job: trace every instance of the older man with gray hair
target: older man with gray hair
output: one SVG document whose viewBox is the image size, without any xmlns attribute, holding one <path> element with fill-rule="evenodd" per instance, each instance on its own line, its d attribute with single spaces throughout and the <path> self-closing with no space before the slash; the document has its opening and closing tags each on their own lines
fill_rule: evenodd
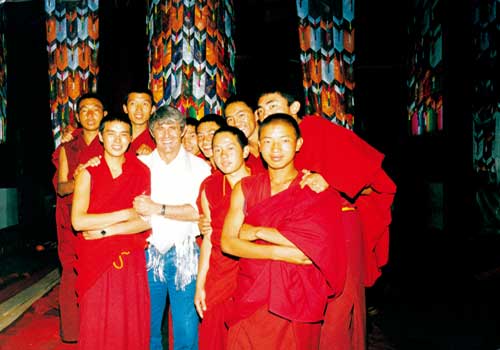
<svg viewBox="0 0 500 350">
<path fill-rule="evenodd" d="M 167 106 L 162 106 L 152 116 L 149 121 L 149 129 L 156 143 L 156 148 L 151 154 L 138 157 L 151 169 L 151 196 L 142 195 L 135 198 L 134 207 L 139 214 L 151 218 L 152 233 L 148 240 L 150 245 L 147 250 L 148 276 L 151 300 L 151 349 L 162 349 L 161 340 L 161 323 L 167 296 L 170 301 L 173 327 L 174 349 L 198 349 L 198 317 L 193 302 L 194 298 L 199 250 L 194 238 L 200 233 L 197 224 L 199 216 L 196 203 L 200 185 L 210 173 L 210 167 L 201 159 L 187 152 L 182 145 L 182 137 L 185 131 L 186 119 L 177 109 Z"/>
</svg>

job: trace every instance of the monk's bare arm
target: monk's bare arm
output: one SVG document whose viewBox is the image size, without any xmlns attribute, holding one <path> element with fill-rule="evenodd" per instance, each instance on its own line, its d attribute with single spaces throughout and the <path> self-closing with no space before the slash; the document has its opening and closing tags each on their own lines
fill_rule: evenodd
<svg viewBox="0 0 500 350">
<path fill-rule="evenodd" d="M 100 239 L 113 236 L 120 235 L 125 235 L 141 233 L 151 228 L 150 223 L 141 218 L 133 219 L 114 224 L 110 226 L 95 230 L 82 231 L 83 237 L 87 240 Z"/>
<path fill-rule="evenodd" d="M 194 300 L 195 307 L 201 319 L 204 315 L 203 313 L 207 310 L 206 301 L 205 283 L 207 274 L 209 270 L 209 263 L 212 249 L 211 236 L 212 233 L 211 226 L 209 230 L 205 229 L 202 232 L 202 227 L 199 228 L 203 235 L 203 241 L 201 246 L 198 267 L 198 272 L 196 282 L 196 288 Z M 200 197 L 201 209 L 200 217 L 206 218 L 208 223 L 210 222 L 211 214 L 209 205 L 205 190 L 202 190 Z"/>
<path fill-rule="evenodd" d="M 245 199 L 240 183 L 236 183 L 231 196 L 231 203 L 230 208 L 224 222 L 222 233 L 221 247 L 224 252 L 232 255 L 244 258 L 263 259 L 279 260 L 299 264 L 309 264 L 310 260 L 297 248 L 274 245 L 263 245 L 254 243 L 240 238 L 239 233 L 244 221 L 244 211 L 243 211 Z"/>
<path fill-rule="evenodd" d="M 133 205 L 135 210 L 141 215 L 145 216 L 158 215 L 162 215 L 167 218 L 174 220 L 183 221 L 198 221 L 199 215 L 197 211 L 191 204 L 171 205 L 159 203 L 153 201 L 150 196 L 144 195 L 140 195 L 135 198 Z"/>
<path fill-rule="evenodd" d="M 84 169 L 75 180 L 75 187 L 71 214 L 72 224 L 75 230 L 79 231 L 98 230 L 112 225 L 119 222 L 126 221 L 139 218 L 137 214 L 132 208 L 105 213 L 97 214 L 89 214 L 88 211 L 90 199 L 90 188 L 91 178 L 89 172 Z"/>
<path fill-rule="evenodd" d="M 58 173 L 58 177 L 57 192 L 59 196 L 65 196 L 72 193 L 74 190 L 74 180 L 69 180 L 69 169 L 66 152 L 64 147 L 61 147 L 59 155 Z"/>
</svg>

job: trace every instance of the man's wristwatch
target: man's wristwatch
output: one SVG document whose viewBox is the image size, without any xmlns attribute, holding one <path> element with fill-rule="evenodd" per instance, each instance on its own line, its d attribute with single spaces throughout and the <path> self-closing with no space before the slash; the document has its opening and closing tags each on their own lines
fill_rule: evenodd
<svg viewBox="0 0 500 350">
<path fill-rule="evenodd" d="M 106 231 L 105 229 L 104 229 L 100 231 L 100 234 L 103 236 L 105 236 L 107 232 Z"/>
<path fill-rule="evenodd" d="M 166 207 L 166 206 L 164 203 L 161 208 L 160 215 L 163 216 L 165 215 Z"/>
</svg>

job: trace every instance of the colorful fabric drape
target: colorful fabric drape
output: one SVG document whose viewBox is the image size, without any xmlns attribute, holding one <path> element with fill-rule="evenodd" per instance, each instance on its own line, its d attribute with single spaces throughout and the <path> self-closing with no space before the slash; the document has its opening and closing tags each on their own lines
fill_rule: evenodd
<svg viewBox="0 0 500 350">
<path fill-rule="evenodd" d="M 97 56 L 99 45 L 98 39 L 99 33 L 98 8 L 99 0 L 84 0 L 68 2 L 57 0 L 45 0 L 47 45 L 49 68 L 50 100 L 52 127 L 55 145 L 59 145 L 62 130 L 69 124 L 75 124 L 76 102 L 81 95 L 87 92 L 95 92 L 97 88 L 98 65 Z"/>
<path fill-rule="evenodd" d="M 416 1 L 414 5 L 412 21 L 408 27 L 410 38 L 409 72 L 407 82 L 409 96 L 407 109 L 409 134 L 416 135 L 435 133 L 443 129 L 443 101 L 442 86 L 443 74 L 442 51 L 442 28 L 440 20 L 443 16 L 442 6 L 443 0 L 432 0 L 430 1 Z"/>
<path fill-rule="evenodd" d="M 4 6 L 5 0 L 0 0 L 0 144 L 6 142 L 7 111 L 7 78 L 6 51 L 5 30 L 6 24 L 5 11 Z"/>
<path fill-rule="evenodd" d="M 148 9 L 147 28 L 149 39 L 149 83 L 157 106 L 165 104 L 173 105 L 188 116 L 199 119 L 209 113 L 221 113 L 224 101 L 235 92 L 235 79 L 234 75 L 235 49 L 233 37 L 234 17 L 232 0 L 150 0 Z"/>
<path fill-rule="evenodd" d="M 341 0 L 333 2 L 327 6 L 326 2 L 307 0 L 296 0 L 297 9 L 299 20 L 299 36 L 301 51 L 300 57 L 303 70 L 303 84 L 305 92 L 305 104 L 306 114 L 314 114 L 321 115 L 347 128 L 352 128 L 354 121 L 354 86 L 353 67 L 355 59 L 354 48 L 354 29 L 353 24 L 355 0 Z"/>
</svg>

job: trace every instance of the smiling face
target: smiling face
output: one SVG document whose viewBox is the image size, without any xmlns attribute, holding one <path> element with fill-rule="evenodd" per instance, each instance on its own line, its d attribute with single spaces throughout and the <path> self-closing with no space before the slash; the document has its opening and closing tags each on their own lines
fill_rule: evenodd
<svg viewBox="0 0 500 350">
<path fill-rule="evenodd" d="M 198 146 L 198 143 L 196 131 L 196 127 L 193 125 L 186 125 L 186 131 L 182 139 L 182 143 L 183 143 L 185 149 L 189 152 L 195 155 L 199 154 L 200 150 Z"/>
<path fill-rule="evenodd" d="M 139 93 L 131 92 L 128 96 L 126 105 L 123 105 L 123 109 L 126 114 L 128 114 L 129 118 L 133 125 L 147 125 L 149 119 L 154 111 L 151 98 L 147 93 Z"/>
<path fill-rule="evenodd" d="M 202 122 L 198 125 L 197 129 L 197 133 L 198 145 L 200 149 L 204 156 L 208 159 L 212 158 L 213 154 L 212 146 L 213 134 L 221 127 L 217 123 L 212 121 Z"/>
<path fill-rule="evenodd" d="M 153 137 L 156 143 L 156 147 L 159 153 L 172 154 L 177 154 L 181 146 L 182 140 L 183 132 L 179 123 L 171 120 L 167 121 L 158 121 L 153 125 L 152 132 Z"/>
<path fill-rule="evenodd" d="M 230 104 L 226 106 L 225 113 L 226 120 L 228 125 L 236 127 L 242 131 L 248 139 L 256 130 L 257 125 L 256 118 L 252 110 L 246 103 L 239 101 L 230 103 Z"/>
<path fill-rule="evenodd" d="M 296 153 L 302 145 L 302 138 L 298 138 L 295 129 L 288 123 L 281 121 L 275 121 L 271 123 L 263 126 L 261 126 L 259 144 L 262 157 L 266 162 L 270 169 L 282 169 L 292 164 Z"/>
<path fill-rule="evenodd" d="M 102 104 L 98 99 L 94 98 L 86 98 L 79 103 L 79 110 L 77 116 L 77 118 L 81 125 L 84 130 L 91 131 L 98 131 L 100 123 L 105 114 L 104 108 Z"/>
<path fill-rule="evenodd" d="M 225 174 L 231 174 L 239 170 L 245 166 L 245 157 L 248 156 L 248 147 L 243 148 L 239 142 L 236 135 L 229 132 L 220 132 L 215 135 L 213 139 L 213 157 L 215 164 L 219 170 Z"/>
<path fill-rule="evenodd" d="M 118 157 L 124 154 L 127 150 L 131 141 L 131 132 L 130 125 L 124 122 L 116 120 L 114 120 L 105 123 L 102 131 L 100 132 L 99 137 L 102 143 L 106 153 L 114 157 Z"/>
</svg>

